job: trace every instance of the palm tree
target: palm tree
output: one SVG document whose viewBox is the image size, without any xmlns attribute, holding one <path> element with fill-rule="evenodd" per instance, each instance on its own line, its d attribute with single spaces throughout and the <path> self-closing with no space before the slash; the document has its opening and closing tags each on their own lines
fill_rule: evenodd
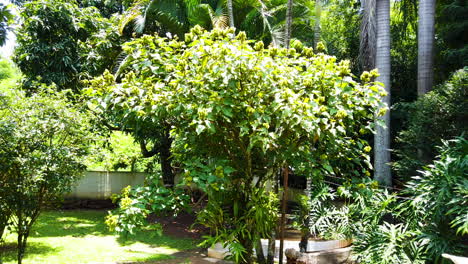
<svg viewBox="0 0 468 264">
<path fill-rule="evenodd" d="M 390 73 L 391 69 L 390 56 L 390 0 L 376 0 L 376 15 L 377 21 L 376 26 L 377 35 L 376 40 L 377 40 L 375 65 L 381 75 L 376 79 L 383 84 L 388 95 L 383 98 L 383 101 L 390 107 Z M 384 123 L 386 127 L 377 125 L 376 133 L 374 139 L 374 179 L 386 186 L 390 186 L 392 183 L 391 172 L 389 164 L 390 160 L 390 112 L 389 111 L 382 117 L 378 117 L 379 121 Z"/>
<path fill-rule="evenodd" d="M 158 32 L 161 35 L 165 35 L 168 31 L 181 37 L 194 25 L 199 25 L 209 30 L 215 28 L 225 28 L 234 26 L 240 30 L 246 31 L 247 35 L 252 39 L 271 41 L 274 45 L 278 46 L 282 39 L 279 35 L 279 26 L 275 22 L 276 16 L 282 9 L 283 5 L 277 6 L 269 6 L 261 0 L 241 0 L 237 1 L 215 0 L 139 0 L 128 10 L 121 22 L 120 30 L 121 34 L 129 31 L 138 34 Z"/>
<path fill-rule="evenodd" d="M 418 96 L 422 96 L 432 89 L 433 81 L 433 55 L 434 49 L 435 15 L 435 0 L 420 0 L 418 12 L 419 16 L 418 35 L 418 62 L 417 85 Z"/>
<path fill-rule="evenodd" d="M 234 26 L 235 28 L 234 20 L 233 5 L 232 0 L 227 0 L 227 6 L 229 21 L 229 26 L 233 28 Z"/>
<path fill-rule="evenodd" d="M 284 40 L 284 44 L 286 48 L 289 48 L 291 36 L 292 26 L 292 16 L 293 0 L 288 0 L 287 4 L 286 17 L 286 24 Z"/>
<path fill-rule="evenodd" d="M 124 32 L 129 25 L 133 25 L 133 29 L 132 31 L 138 34 L 157 32 L 163 35 L 164 33 L 169 32 L 181 36 L 190 29 L 187 10 L 192 1 L 157 0 L 139 0 L 127 11 L 121 22 L 120 30 L 121 34 Z"/>
<path fill-rule="evenodd" d="M 390 4 L 389 0 L 361 0 L 362 20 L 360 42 L 360 58 L 362 65 L 365 70 L 370 70 L 375 67 L 379 70 L 380 76 L 376 79 L 383 84 L 388 95 L 382 99 L 390 107 Z M 383 123 L 384 127 L 378 124 L 374 138 L 374 179 L 383 185 L 390 186 L 392 182 L 390 166 L 389 167 L 390 157 L 390 113 L 388 110 L 385 116 L 376 118 L 377 123 Z"/>
</svg>

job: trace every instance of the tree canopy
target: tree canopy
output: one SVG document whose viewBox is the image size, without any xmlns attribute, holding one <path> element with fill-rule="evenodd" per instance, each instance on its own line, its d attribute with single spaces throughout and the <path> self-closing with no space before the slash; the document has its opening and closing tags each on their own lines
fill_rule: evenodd
<svg viewBox="0 0 468 264">
<path fill-rule="evenodd" d="M 371 131 L 374 114 L 382 114 L 386 111 L 380 99 L 385 93 L 378 84 L 371 82 L 378 72 L 365 72 L 361 77 L 363 85 L 352 78 L 348 61 L 337 62 L 335 58 L 304 46 L 298 41 L 292 42 L 292 49 L 264 48 L 263 43 L 247 40 L 245 33 L 234 34 L 232 29 L 207 31 L 195 26 L 183 41 L 147 35 L 127 43 L 123 48 L 128 55 L 128 68 L 120 82 L 109 72 L 91 81 L 91 87 L 85 91 L 92 99 L 92 109 L 113 114 L 114 120 L 135 129 L 146 129 L 145 124 L 161 125 L 165 123 L 171 127 L 172 151 L 183 172 L 183 178 L 186 183 L 194 182 L 211 196 L 210 202 L 219 203 L 215 208 L 225 211 L 224 221 L 233 221 L 234 228 L 240 230 L 229 233 L 222 221 L 216 228 L 222 231 L 223 241 L 227 241 L 241 259 L 249 258 L 253 246 L 251 238 L 267 236 L 264 219 L 248 220 L 253 206 L 258 209 L 260 205 L 252 200 L 268 194 L 256 191 L 265 187 L 266 180 L 271 178 L 277 169 L 290 165 L 299 173 L 306 173 L 319 178 L 326 174 L 345 176 L 365 174 L 369 166 L 368 153 L 371 149 L 361 137 Z M 222 210 L 224 202 L 230 208 Z M 222 238 L 216 236 L 212 242 Z"/>
<path fill-rule="evenodd" d="M 41 85 L 39 93 L 27 98 L 22 92 L 12 96 L 0 95 L 0 216 L 0 236 L 3 233 L 5 226 L 11 226 L 18 234 L 18 263 L 21 263 L 29 234 L 32 226 L 43 209 L 58 201 L 64 193 L 70 191 L 71 187 L 82 174 L 85 168 L 83 164 L 90 138 L 88 118 L 67 100 L 63 93 L 57 94 Z"/>
</svg>

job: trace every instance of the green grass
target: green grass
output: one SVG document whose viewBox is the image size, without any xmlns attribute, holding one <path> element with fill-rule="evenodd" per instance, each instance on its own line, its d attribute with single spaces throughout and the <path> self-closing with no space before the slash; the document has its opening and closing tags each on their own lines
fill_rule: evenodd
<svg viewBox="0 0 468 264">
<path fill-rule="evenodd" d="M 154 232 L 148 231 L 142 231 L 124 240 L 108 231 L 104 223 L 106 212 L 102 211 L 52 211 L 43 213 L 34 226 L 28 241 L 24 263 L 46 263 L 50 264 L 112 262 L 123 261 L 153 261 L 173 258 L 171 254 L 196 247 L 197 241 L 190 239 L 178 239 L 165 236 L 153 236 Z M 6 238 L 6 244 L 2 249 L 4 263 L 16 263 L 15 234 L 8 234 Z"/>
</svg>

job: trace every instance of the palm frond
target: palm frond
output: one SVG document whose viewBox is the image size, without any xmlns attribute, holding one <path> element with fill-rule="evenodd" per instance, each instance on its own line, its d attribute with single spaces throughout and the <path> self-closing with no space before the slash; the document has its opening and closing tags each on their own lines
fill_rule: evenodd
<svg viewBox="0 0 468 264">
<path fill-rule="evenodd" d="M 225 8 L 224 1 L 218 1 L 218 3 L 215 10 L 214 11 L 214 15 L 212 19 L 212 23 L 214 28 L 222 28 L 220 29 L 228 28 L 229 26 L 229 17 Z"/>
<path fill-rule="evenodd" d="M 270 35 L 272 39 L 272 44 L 274 47 L 278 47 L 282 45 L 284 38 L 283 33 L 283 29 L 282 27 L 272 26 L 272 25 L 269 20 L 272 16 L 272 14 L 278 11 L 280 7 L 276 7 L 275 9 L 268 9 L 266 5 L 260 0 L 258 0 L 260 7 L 258 8 L 259 14 L 261 17 L 263 22 L 264 28 L 266 28 L 270 34 Z"/>
<path fill-rule="evenodd" d="M 178 1 L 168 0 L 152 0 L 146 8 L 144 16 L 145 26 L 154 21 L 163 31 L 174 33 L 180 36 L 187 31 L 189 26 L 186 18 L 186 14 L 181 14 L 186 12 Z"/>
<path fill-rule="evenodd" d="M 133 28 L 134 32 L 139 33 L 137 34 L 142 34 L 145 28 L 146 22 L 146 16 L 138 15 L 140 16 L 135 17 L 133 21 Z"/>
<path fill-rule="evenodd" d="M 121 22 L 119 29 L 121 35 L 130 23 L 133 25 L 133 31 L 141 35 L 151 24 L 159 29 L 155 31 L 166 31 L 180 35 L 181 35 L 187 31 L 189 27 L 189 22 L 187 16 L 190 9 L 197 5 L 199 0 L 176 1 L 172 0 L 140 0 L 133 5 L 126 13 Z"/>
<path fill-rule="evenodd" d="M 213 11 L 210 5 L 206 4 L 194 3 L 187 3 L 187 9 L 188 19 L 191 25 L 199 25 L 205 28 L 209 28 L 211 25 L 211 19 Z M 188 1 L 199 1 L 197 0 L 185 0 Z"/>
<path fill-rule="evenodd" d="M 121 75 L 126 67 L 128 66 L 129 58 L 128 54 L 123 51 L 118 56 L 115 62 L 115 65 L 112 72 L 116 81 L 117 81 L 120 79 Z"/>
<path fill-rule="evenodd" d="M 134 23 L 138 18 L 142 16 L 144 10 L 146 5 L 148 5 L 149 1 L 150 0 L 142 0 L 135 2 L 135 3 L 131 8 L 126 11 L 120 22 L 119 29 L 119 33 L 122 35 L 126 27 Z"/>
</svg>

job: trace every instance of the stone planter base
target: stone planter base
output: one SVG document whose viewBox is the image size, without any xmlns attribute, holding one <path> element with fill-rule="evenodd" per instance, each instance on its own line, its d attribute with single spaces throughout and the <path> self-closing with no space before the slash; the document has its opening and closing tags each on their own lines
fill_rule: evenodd
<svg viewBox="0 0 468 264">
<path fill-rule="evenodd" d="M 336 255 L 341 258 L 341 254 L 346 260 L 349 256 L 352 240 L 312 240 L 312 239 L 308 241 L 307 248 L 307 253 L 303 253 L 312 256 L 317 259 L 322 259 L 329 255 L 332 256 Z M 230 254 L 227 248 L 224 248 L 221 243 L 217 243 L 212 247 L 208 249 L 208 256 L 214 258 L 222 259 Z M 288 250 L 291 252 L 297 252 L 297 254 L 303 254 L 299 252 L 299 241 L 295 240 L 285 240 L 284 243 L 285 252 L 283 254 L 284 258 L 288 257 L 286 256 Z M 261 241 L 263 249 L 264 254 L 266 255 L 268 250 L 267 251 L 268 240 L 262 239 Z M 275 260 L 277 260 L 279 256 L 279 247 L 280 241 L 276 240 Z M 327 263 L 333 264 L 346 263 L 348 262 L 303 262 L 308 264 L 311 263 L 318 264 Z M 323 253 L 325 257 L 321 257 Z M 338 249 L 344 249 L 341 251 Z M 303 263 L 302 261 L 297 263 Z"/>
<path fill-rule="evenodd" d="M 348 264 L 353 263 L 349 259 L 351 251 L 351 247 L 345 247 L 343 248 L 339 248 L 319 251 L 313 252 L 302 253 L 294 249 L 286 249 L 285 253 L 287 260 L 287 264 Z"/>
<path fill-rule="evenodd" d="M 307 245 L 307 246 L 306 252 L 312 252 L 328 250 L 343 248 L 350 246 L 352 242 L 352 240 L 315 240 L 309 239 Z"/>
</svg>

